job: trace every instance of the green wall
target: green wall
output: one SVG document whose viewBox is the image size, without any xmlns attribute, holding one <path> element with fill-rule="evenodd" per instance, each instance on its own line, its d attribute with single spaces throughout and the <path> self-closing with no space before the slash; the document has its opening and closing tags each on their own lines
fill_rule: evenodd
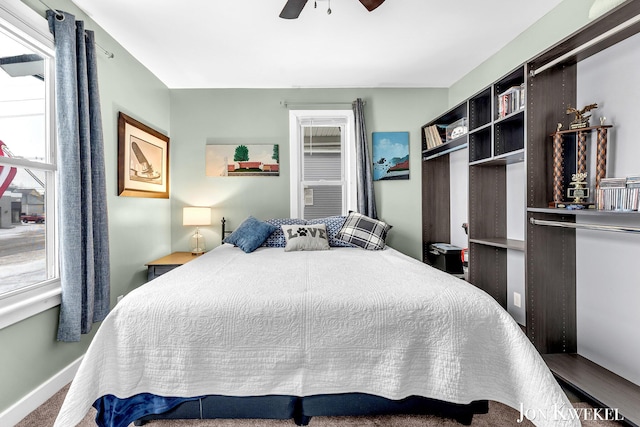
<svg viewBox="0 0 640 427">
<path fill-rule="evenodd" d="M 107 184 L 107 202 L 109 209 L 109 230 L 111 258 L 111 298 L 113 306 L 117 296 L 129 292 L 146 280 L 145 263 L 170 251 L 170 200 L 161 200 L 117 197 L 117 111 L 122 111 L 167 134 L 170 130 L 170 114 L 169 91 L 161 82 L 68 0 L 47 0 L 50 6 L 75 14 L 77 18 L 85 20 L 86 28 L 96 31 L 96 40 L 102 46 L 115 54 L 115 58 L 109 59 L 103 55 L 98 55 L 98 61 L 105 148 Z M 60 343 L 55 341 L 59 310 L 55 308 L 0 330 L 0 414 L 84 354 L 92 336 L 85 336 L 80 343 Z M 46 8 L 37 0 L 22 1 L 43 16 Z"/>
<path fill-rule="evenodd" d="M 282 101 L 347 102 L 339 108 L 351 109 L 350 102 L 359 97 L 366 101 L 365 110 L 368 138 L 376 131 L 410 131 L 410 180 L 374 182 L 379 217 L 393 225 L 388 242 L 393 247 L 413 257 L 421 258 L 421 224 L 421 144 L 420 127 L 431 116 L 446 108 L 447 94 L 446 89 L 294 89 L 286 90 L 254 89 L 203 90 L 171 90 L 172 234 L 173 250 L 188 250 L 191 230 L 182 226 L 182 207 L 188 205 L 214 206 L 212 227 L 201 228 L 210 249 L 220 243 L 219 219 L 224 215 L 231 230 L 250 214 L 262 219 L 290 216 L 289 211 L 289 110 L 280 105 Z M 206 177 L 204 156 L 206 143 L 225 144 L 238 142 L 256 144 L 280 144 L 281 171 L 279 177 Z"/>
<path fill-rule="evenodd" d="M 588 13 L 593 1 L 581 0 L 564 0 L 555 8 L 514 39 L 505 44 L 503 48 L 449 88 L 449 106 L 453 107 L 491 84 L 510 71 L 516 68 L 571 34 L 589 22 Z"/>
</svg>

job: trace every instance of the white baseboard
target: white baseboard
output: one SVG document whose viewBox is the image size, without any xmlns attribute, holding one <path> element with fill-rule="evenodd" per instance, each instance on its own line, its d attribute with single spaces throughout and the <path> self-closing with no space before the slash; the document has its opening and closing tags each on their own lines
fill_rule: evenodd
<svg viewBox="0 0 640 427">
<path fill-rule="evenodd" d="M 82 357 L 80 357 L 30 393 L 0 414 L 0 426 L 14 426 L 65 386 L 71 382 L 77 371 L 82 360 Z"/>
</svg>

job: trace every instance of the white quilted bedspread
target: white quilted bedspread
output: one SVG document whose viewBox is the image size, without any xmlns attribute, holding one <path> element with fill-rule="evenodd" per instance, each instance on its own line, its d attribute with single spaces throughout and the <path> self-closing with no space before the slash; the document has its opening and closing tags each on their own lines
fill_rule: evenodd
<svg viewBox="0 0 640 427">
<path fill-rule="evenodd" d="M 209 394 L 240 396 L 278 394 L 303 396 L 330 393 L 363 392 L 398 400 L 414 394 L 462 404 L 486 398 L 535 414 L 536 425 L 580 425 L 579 421 L 564 421 L 553 415 L 571 406 L 541 358 L 512 318 L 490 297 L 473 286 L 389 248 L 379 252 L 347 248 L 310 252 L 285 252 L 280 248 L 261 248 L 250 254 L 226 244 L 134 290 L 115 307 L 100 327 L 87 351 L 54 426 L 75 427 L 98 397 L 109 393 L 122 398 L 145 392 L 168 396 L 193 396 Z"/>
</svg>

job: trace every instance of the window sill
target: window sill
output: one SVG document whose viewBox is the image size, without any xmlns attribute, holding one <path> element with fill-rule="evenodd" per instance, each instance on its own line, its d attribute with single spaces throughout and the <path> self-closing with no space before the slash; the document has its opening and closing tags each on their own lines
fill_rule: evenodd
<svg viewBox="0 0 640 427">
<path fill-rule="evenodd" d="M 35 315 L 61 304 L 61 286 L 59 280 L 53 280 L 49 282 L 0 299 L 0 329 L 7 327 Z"/>
</svg>

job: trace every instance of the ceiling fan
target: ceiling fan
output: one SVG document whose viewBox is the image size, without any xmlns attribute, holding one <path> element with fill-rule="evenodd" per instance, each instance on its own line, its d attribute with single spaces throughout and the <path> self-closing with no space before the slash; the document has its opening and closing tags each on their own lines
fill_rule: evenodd
<svg viewBox="0 0 640 427">
<path fill-rule="evenodd" d="M 297 19 L 308 0 L 288 0 L 279 16 L 285 19 Z M 369 11 L 372 11 L 382 4 L 385 0 L 359 0 L 362 5 Z"/>
</svg>

